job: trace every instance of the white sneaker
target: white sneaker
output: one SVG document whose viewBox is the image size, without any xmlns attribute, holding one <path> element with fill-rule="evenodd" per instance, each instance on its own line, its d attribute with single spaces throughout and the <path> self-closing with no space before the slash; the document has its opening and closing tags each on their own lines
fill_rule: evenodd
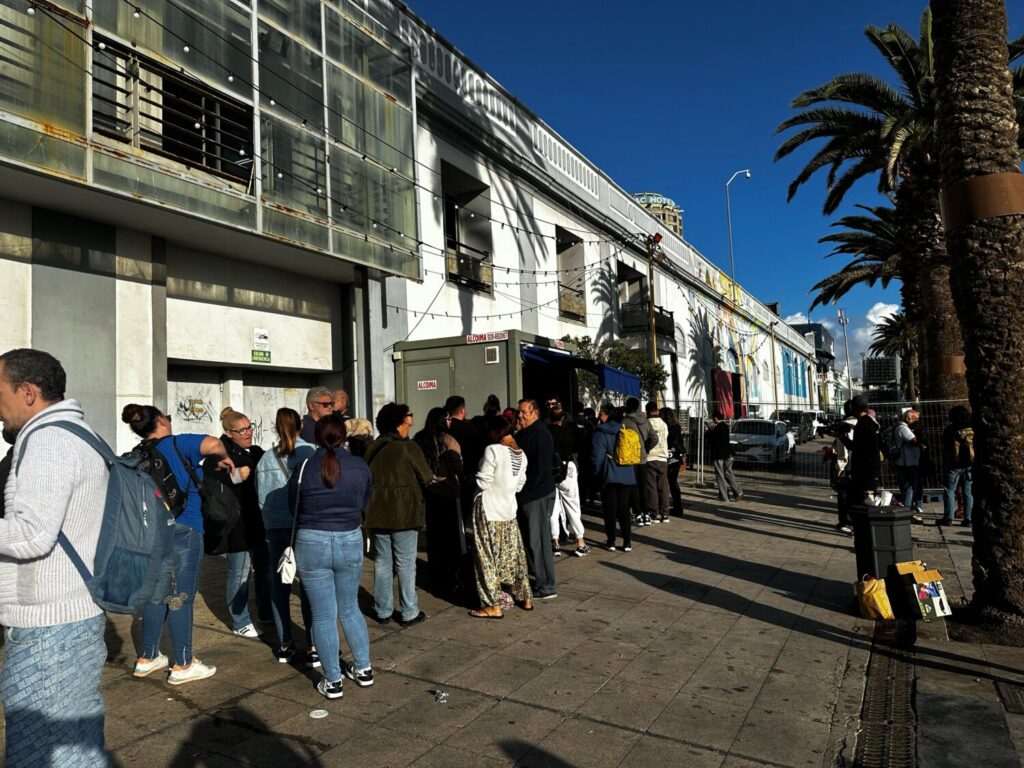
<svg viewBox="0 0 1024 768">
<path fill-rule="evenodd" d="M 168 657 L 159 652 L 156 657 L 147 662 L 137 661 L 133 673 L 133 677 L 142 678 L 147 676 L 153 672 L 166 668 L 169 662 Z"/>
<path fill-rule="evenodd" d="M 192 663 L 186 668 L 178 670 L 172 668 L 169 676 L 167 682 L 172 685 L 178 685 L 207 678 L 213 676 L 217 671 L 215 666 L 205 664 L 194 657 Z"/>
<path fill-rule="evenodd" d="M 251 623 L 240 629 L 232 631 L 234 635 L 251 639 L 257 639 L 261 634 L 259 630 Z"/>
</svg>

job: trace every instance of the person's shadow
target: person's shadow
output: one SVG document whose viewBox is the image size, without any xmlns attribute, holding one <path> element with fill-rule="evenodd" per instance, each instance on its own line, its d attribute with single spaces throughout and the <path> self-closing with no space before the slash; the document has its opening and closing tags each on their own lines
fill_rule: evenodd
<svg viewBox="0 0 1024 768">
<path fill-rule="evenodd" d="M 198 718 L 168 765 L 172 768 L 191 768 L 198 765 L 214 764 L 219 765 L 228 757 L 239 764 L 319 767 L 324 765 L 319 758 L 322 748 L 276 734 L 261 718 L 242 706 L 219 711 L 216 716 Z"/>
</svg>

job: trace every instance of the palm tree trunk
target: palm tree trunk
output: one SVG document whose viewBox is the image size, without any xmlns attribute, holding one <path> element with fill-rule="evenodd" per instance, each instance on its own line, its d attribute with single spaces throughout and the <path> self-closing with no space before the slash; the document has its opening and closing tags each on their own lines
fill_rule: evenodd
<svg viewBox="0 0 1024 768">
<path fill-rule="evenodd" d="M 968 397 L 963 361 L 963 342 L 950 287 L 950 271 L 939 207 L 938 181 L 926 167 L 918 167 L 911 170 L 902 180 L 896 194 L 896 221 L 901 240 L 906 246 L 904 263 L 901 267 L 903 285 L 912 285 L 908 292 L 914 305 L 914 315 L 908 315 L 908 321 L 922 328 L 923 376 L 920 385 L 922 397 L 931 400 L 963 400 Z"/>
<path fill-rule="evenodd" d="M 1004 214 L 972 221 L 947 233 L 948 252 L 951 259 L 953 294 L 964 331 L 976 450 L 974 477 L 974 604 L 998 622 L 1024 624 L 1024 452 L 1024 368 L 1019 360 L 1024 341 L 1024 215 L 1012 215 L 1013 206 Z M 1006 41 L 1007 25 L 1003 0 L 932 0 L 934 18 L 938 130 L 943 187 L 995 173 L 1018 173 L 1017 132 Z"/>
<path fill-rule="evenodd" d="M 916 349 L 912 349 L 909 354 L 906 364 L 907 375 L 906 379 L 907 395 L 909 401 L 914 402 L 918 401 L 918 386 L 917 382 L 919 367 L 919 355 Z"/>
</svg>

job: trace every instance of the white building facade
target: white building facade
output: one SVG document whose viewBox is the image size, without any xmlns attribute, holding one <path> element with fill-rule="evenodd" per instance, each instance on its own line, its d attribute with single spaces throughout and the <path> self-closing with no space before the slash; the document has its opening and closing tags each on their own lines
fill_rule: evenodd
<svg viewBox="0 0 1024 768">
<path fill-rule="evenodd" d="M 516 329 L 555 339 L 570 335 L 648 344 L 647 237 L 662 234 L 653 287 L 658 357 L 671 374 L 663 398 L 670 407 L 715 401 L 739 415 L 815 406 L 814 348 L 689 244 L 666 230 L 609 178 L 408 9 L 382 0 L 261 0 L 257 2 L 182 0 L 0 2 L 0 35 L 16 55 L 0 99 L 0 349 L 31 345 L 55 353 L 69 369 L 69 393 L 82 399 L 96 427 L 123 450 L 133 441 L 117 417 L 126 402 L 154 402 L 174 415 L 178 430 L 219 432 L 216 415 L 227 404 L 248 413 L 269 446 L 274 412 L 285 404 L 303 412 L 304 389 L 318 383 L 348 387 L 355 412 L 365 416 L 396 395 L 392 355 L 395 343 Z"/>
</svg>

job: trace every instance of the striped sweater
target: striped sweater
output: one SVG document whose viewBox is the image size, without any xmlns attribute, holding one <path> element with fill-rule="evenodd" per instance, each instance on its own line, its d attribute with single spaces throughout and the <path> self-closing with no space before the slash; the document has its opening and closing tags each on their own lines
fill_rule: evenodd
<svg viewBox="0 0 1024 768">
<path fill-rule="evenodd" d="M 44 627 L 76 622 L 99 615 L 102 611 L 93 601 L 79 573 L 57 543 L 57 536 L 62 528 L 88 567 L 92 568 L 105 504 L 108 476 L 104 460 L 80 439 L 60 428 L 42 428 L 32 436 L 18 469 L 24 437 L 45 423 L 64 420 L 84 424 L 84 413 L 76 400 L 65 400 L 54 404 L 32 417 L 20 430 L 14 447 L 12 471 L 5 486 L 5 517 L 0 520 L 0 625 L 7 627 Z"/>
</svg>

